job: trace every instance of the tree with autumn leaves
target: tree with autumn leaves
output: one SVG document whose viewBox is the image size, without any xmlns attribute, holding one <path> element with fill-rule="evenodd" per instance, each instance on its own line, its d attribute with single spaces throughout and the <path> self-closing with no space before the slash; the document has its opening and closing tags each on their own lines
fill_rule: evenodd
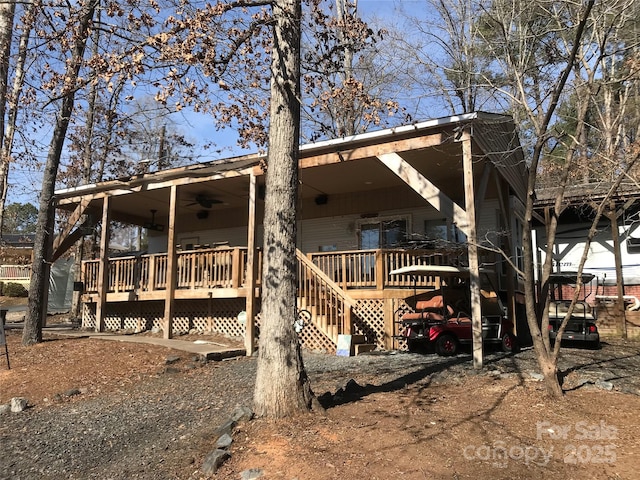
<svg viewBox="0 0 640 480">
<path fill-rule="evenodd" d="M 353 64 L 357 50 L 368 43 L 374 34 L 355 16 L 355 11 L 342 8 L 336 21 L 320 0 L 302 3 L 298 0 L 217 2 L 213 4 L 183 4 L 89 0 L 72 4 L 52 1 L 33 11 L 23 7 L 16 18 L 32 20 L 26 43 L 37 46 L 47 41 L 52 54 L 35 57 L 41 67 L 39 89 L 28 89 L 32 107 L 46 106 L 53 123 L 39 199 L 39 211 L 30 297 L 23 335 L 24 345 L 42 341 L 42 324 L 45 313 L 49 250 L 56 229 L 52 201 L 67 139 L 80 139 L 74 150 L 81 166 L 71 178 L 96 179 L 96 174 L 85 170 L 101 163 L 90 160 L 100 151 L 92 146 L 99 124 L 115 129 L 125 114 L 113 106 L 122 98 L 131 99 L 136 87 L 154 88 L 156 103 L 173 112 L 187 107 L 213 115 L 212 127 L 239 125 L 239 144 L 267 147 L 265 220 L 263 323 L 256 394 L 256 412 L 266 416 L 280 416 L 311 407 L 313 396 L 304 372 L 300 348 L 293 326 L 295 315 L 295 240 L 298 148 L 300 137 L 301 77 L 311 86 L 305 91 L 340 90 L 340 94 L 324 93 L 320 100 L 309 101 L 310 108 L 322 111 L 330 107 L 332 98 L 340 97 L 340 111 L 345 111 L 357 96 L 358 112 L 366 121 L 357 125 L 354 114 L 334 128 L 319 129 L 328 132 L 357 133 L 382 122 L 385 114 L 398 110 L 394 102 L 371 98 L 352 74 L 325 83 L 326 68 L 336 71 Z M 306 55 L 313 69 L 303 75 L 301 67 L 301 32 L 304 18 L 314 26 L 312 38 L 324 45 L 322 50 L 307 46 L 310 51 L 321 51 L 320 56 Z M 70 135 L 82 122 L 86 118 L 84 147 L 79 134 Z M 20 30 L 7 13 L 4 17 L 13 32 Z M 336 122 L 331 112 L 321 121 Z"/>
</svg>

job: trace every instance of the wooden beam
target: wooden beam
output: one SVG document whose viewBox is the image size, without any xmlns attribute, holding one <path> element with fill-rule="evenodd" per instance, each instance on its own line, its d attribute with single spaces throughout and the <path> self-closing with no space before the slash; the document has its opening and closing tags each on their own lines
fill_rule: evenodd
<svg viewBox="0 0 640 480">
<path fill-rule="evenodd" d="M 486 196 L 486 192 L 491 175 L 494 171 L 491 163 L 487 161 L 484 164 L 482 175 L 475 190 L 475 207 L 477 211 L 481 208 L 481 203 L 484 202 Z"/>
<path fill-rule="evenodd" d="M 52 256 L 51 261 L 54 262 L 59 258 L 70 248 L 79 240 L 84 237 L 84 230 L 83 226 L 81 226 L 70 234 L 68 234 L 60 244 L 54 250 Z"/>
<path fill-rule="evenodd" d="M 175 308 L 175 295 L 177 276 L 176 232 L 175 227 L 176 222 L 177 198 L 177 185 L 172 185 L 170 191 L 169 225 L 167 231 L 167 278 L 165 294 L 164 323 L 164 328 L 163 337 L 166 339 L 171 339 L 173 335 L 173 319 Z"/>
<path fill-rule="evenodd" d="M 423 149 L 440 145 L 450 136 L 440 133 L 436 133 L 415 138 L 411 138 L 374 145 L 348 149 L 339 149 L 337 146 L 335 151 L 328 152 L 321 154 L 305 156 L 303 151 L 301 151 L 300 168 L 309 168 L 348 161 L 379 157 L 381 155 L 406 151 Z"/>
<path fill-rule="evenodd" d="M 53 251 L 56 252 L 65 239 L 70 233 L 85 212 L 86 209 L 93 198 L 93 195 L 88 197 L 84 197 L 81 201 L 77 206 L 67 221 L 66 227 L 56 238 L 53 243 Z"/>
<path fill-rule="evenodd" d="M 247 291 L 245 311 L 246 312 L 245 333 L 244 343 L 247 356 L 251 356 L 255 349 L 255 323 L 256 307 L 255 288 L 257 280 L 256 241 L 256 214 L 257 182 L 256 177 L 253 173 L 249 178 L 248 224 L 247 235 L 247 276 L 246 281 Z"/>
<path fill-rule="evenodd" d="M 102 221 L 102 226 L 100 240 L 100 258 L 97 289 L 98 290 L 96 306 L 96 321 L 95 330 L 101 333 L 104 329 L 104 324 L 109 275 L 109 263 L 108 250 L 110 231 L 110 199 L 108 196 L 103 198 Z"/>
<path fill-rule="evenodd" d="M 406 161 L 396 153 L 387 153 L 377 157 L 379 160 L 429 203 L 447 218 L 451 218 L 456 225 L 465 235 L 469 236 L 469 220 L 466 212 L 446 195 L 437 187 Z M 470 180 L 473 188 L 473 179 Z"/>
<path fill-rule="evenodd" d="M 483 364 L 482 319 L 479 265 L 478 256 L 475 199 L 473 165 L 471 138 L 469 132 L 465 130 L 461 138 L 462 147 L 465 202 L 468 226 L 466 234 L 467 235 L 470 282 L 472 325 L 472 339 L 473 367 L 481 370 Z"/>
</svg>

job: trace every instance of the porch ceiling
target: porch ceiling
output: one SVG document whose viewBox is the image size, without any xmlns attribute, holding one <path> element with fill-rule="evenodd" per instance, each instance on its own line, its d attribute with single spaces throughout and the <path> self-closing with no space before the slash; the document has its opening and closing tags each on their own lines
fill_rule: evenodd
<svg viewBox="0 0 640 480">
<path fill-rule="evenodd" d="M 324 193 L 329 195 L 376 190 L 405 185 L 403 181 L 391 172 L 375 157 L 369 157 L 355 161 L 348 161 L 304 169 L 300 172 L 300 177 L 302 186 L 301 191 L 303 198 L 314 197 L 320 193 Z M 449 190 L 454 186 L 458 186 L 456 196 L 462 192 L 462 165 L 460 157 L 460 146 L 455 144 L 416 150 L 401 152 L 402 158 L 420 171 L 434 183 L 445 190 Z"/>
<path fill-rule="evenodd" d="M 312 199 L 322 194 L 332 196 L 402 187 L 409 189 L 402 180 L 390 171 L 375 156 L 360 159 L 300 169 L 300 194 L 303 199 Z M 178 186 L 177 218 L 179 222 L 197 222 L 200 215 L 212 216 L 227 211 L 244 211 L 248 210 L 249 175 L 243 175 L 206 181 L 196 177 L 189 182 Z M 401 157 L 409 163 L 452 198 L 457 199 L 463 198 L 462 167 L 459 144 L 453 143 L 402 152 Z M 170 183 L 159 187 L 144 186 L 136 189 L 121 188 L 118 193 L 110 197 L 110 208 L 113 220 L 140 225 L 151 223 L 153 209 L 155 223 L 167 226 L 170 204 Z M 97 219 L 101 215 L 102 195 L 90 202 L 89 209 Z M 264 176 L 258 176 L 259 201 L 264 188 Z"/>
<path fill-rule="evenodd" d="M 488 114 L 470 114 L 465 116 L 447 118 L 341 139 L 301 147 L 300 194 L 303 200 L 311 200 L 322 194 L 330 196 L 402 188 L 412 189 L 384 165 L 376 156 L 394 151 L 451 199 L 458 201 L 464 198 L 461 146 L 454 138 L 459 129 L 472 122 L 496 121 L 501 126 L 505 118 Z M 88 210 L 98 221 L 102 210 L 102 199 L 109 195 L 112 220 L 144 225 L 150 222 L 155 210 L 155 222 L 166 226 L 168 222 L 171 186 L 176 184 L 178 193 L 177 220 L 179 225 L 195 222 L 202 216 L 243 216 L 248 209 L 249 173 L 257 175 L 259 201 L 264 193 L 264 178 L 258 164 L 264 158 L 258 154 L 212 162 L 57 192 L 57 208 L 72 210 L 84 199 L 91 199 Z M 486 138 L 477 152 L 483 159 L 477 162 L 488 161 L 483 153 L 490 149 L 492 139 Z M 486 195 L 492 196 L 492 181 Z M 501 158 L 501 162 L 509 166 L 510 160 Z M 476 175 L 480 175 L 483 168 L 477 168 Z M 489 131 L 488 137 L 497 135 Z"/>
</svg>

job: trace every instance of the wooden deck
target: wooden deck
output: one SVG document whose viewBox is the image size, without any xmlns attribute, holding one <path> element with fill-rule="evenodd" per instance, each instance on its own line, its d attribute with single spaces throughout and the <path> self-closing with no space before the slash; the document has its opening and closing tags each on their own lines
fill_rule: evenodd
<svg viewBox="0 0 640 480">
<path fill-rule="evenodd" d="M 397 310 L 406 306 L 403 300 L 415 290 L 422 291 L 440 287 L 436 277 L 389 276 L 389 271 L 405 266 L 448 263 L 448 258 L 438 252 L 427 250 L 397 250 L 384 249 L 303 254 L 298 250 L 298 308 L 308 313 L 307 325 L 300 334 L 302 344 L 317 350 L 334 351 L 339 335 L 346 333 L 367 336 L 380 348 L 392 348 Z M 259 302 L 261 279 L 261 251 L 257 256 L 258 271 L 253 283 L 247 275 L 247 249 L 243 247 L 203 248 L 177 252 L 174 297 L 176 304 L 171 331 L 182 332 L 193 330 L 214 331 L 233 336 L 245 336 L 248 320 L 245 311 L 251 295 L 248 285 L 254 283 L 253 299 Z M 83 326 L 100 330 L 98 305 L 104 297 L 104 327 L 108 330 L 128 330 L 139 331 L 152 328 L 164 329 L 166 319 L 162 309 L 167 300 L 168 257 L 166 253 L 109 258 L 106 291 L 102 298 L 99 289 L 100 260 L 83 261 Z M 259 312 L 253 320 L 259 328 Z"/>
</svg>

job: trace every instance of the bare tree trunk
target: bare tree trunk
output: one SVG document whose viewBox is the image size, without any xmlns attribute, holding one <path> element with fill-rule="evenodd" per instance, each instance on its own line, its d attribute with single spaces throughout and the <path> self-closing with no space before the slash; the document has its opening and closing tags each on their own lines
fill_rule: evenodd
<svg viewBox="0 0 640 480">
<path fill-rule="evenodd" d="M 94 132 L 96 105 L 98 82 L 91 82 L 87 108 L 86 125 L 86 135 L 83 153 L 82 172 L 82 181 L 85 185 L 90 183 L 93 157 Z M 74 282 L 80 282 L 83 280 L 82 275 L 82 262 L 84 254 L 85 240 L 83 235 L 76 245 L 74 259 Z M 81 291 L 74 289 L 72 300 L 70 315 L 72 319 L 80 319 L 81 315 Z M 95 29 L 93 33 L 93 41 L 92 56 L 97 57 L 99 53 L 99 47 L 100 29 Z M 97 21 L 100 22 L 100 10 L 97 11 Z"/>
<path fill-rule="evenodd" d="M 3 146 L 5 135 L 5 116 L 7 108 L 8 98 L 8 85 L 11 50 L 14 17 L 15 13 L 15 0 L 7 0 L 9 1 L 0 3 L 0 147 L 2 152 L 4 152 Z M 2 155 L 0 158 L 0 234 L 1 236 L 3 226 L 2 221 L 3 217 L 4 203 L 2 192 L 6 191 L 6 178 L 9 164 L 8 157 Z"/>
<path fill-rule="evenodd" d="M 19 103 L 24 83 L 25 67 L 29 42 L 29 38 L 31 33 L 35 16 L 41 4 L 39 0 L 29 4 L 27 11 L 23 16 L 24 20 L 18 46 L 17 58 L 14 67 L 12 87 L 11 91 L 7 92 L 6 103 L 7 122 L 3 134 L 0 150 L 0 232 L 3 227 L 2 223 L 4 216 L 4 208 L 6 200 L 8 187 L 8 178 L 9 170 L 13 148 L 13 144 L 16 128 Z"/>
<path fill-rule="evenodd" d="M 297 308 L 296 213 L 298 182 L 298 162 L 300 115 L 300 25 L 301 6 L 299 0 L 278 0 L 273 4 L 274 26 L 274 43 L 272 65 L 269 147 L 267 166 L 264 230 L 264 256 L 262 308 L 262 323 L 259 342 L 258 366 L 254 396 L 254 409 L 257 416 L 280 418 L 311 409 L 314 397 L 304 368 L 298 336 L 294 329 Z"/>
<path fill-rule="evenodd" d="M 61 154 L 74 105 L 77 79 L 83 59 L 90 26 L 99 0 L 88 0 L 82 8 L 70 60 L 67 64 L 65 75 L 65 92 L 62 98 L 60 110 L 55 124 L 44 170 L 42 187 L 39 199 L 39 212 L 35 235 L 32 274 L 29 295 L 28 307 L 23 331 L 22 344 L 27 345 L 38 343 L 42 341 L 42 328 L 46 311 L 45 302 L 49 285 L 47 248 L 54 233 L 51 229 L 53 225 L 53 217 L 55 213 L 52 208 L 52 201 Z"/>
</svg>

